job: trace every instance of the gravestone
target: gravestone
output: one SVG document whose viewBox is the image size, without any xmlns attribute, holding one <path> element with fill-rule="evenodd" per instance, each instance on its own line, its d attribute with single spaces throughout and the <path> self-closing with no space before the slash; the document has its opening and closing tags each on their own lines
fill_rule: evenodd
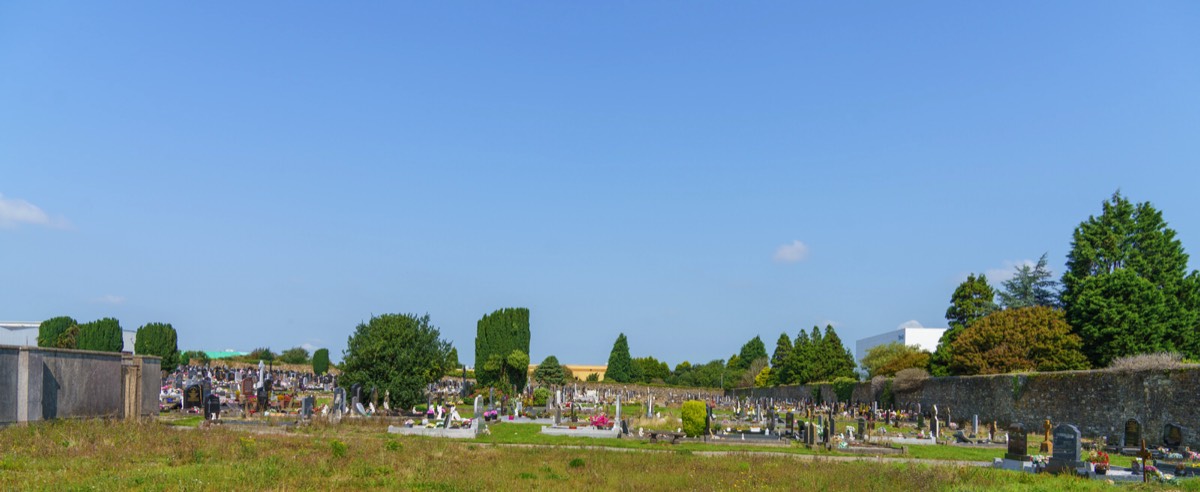
<svg viewBox="0 0 1200 492">
<path fill-rule="evenodd" d="M 935 439 L 939 437 L 940 429 L 940 422 L 935 414 L 933 418 L 930 421 L 930 435 Z"/>
<path fill-rule="evenodd" d="M 1070 472 L 1085 465 L 1081 460 L 1081 434 L 1078 428 L 1069 424 L 1059 424 L 1053 431 L 1053 449 L 1047 471 L 1054 472 Z"/>
<path fill-rule="evenodd" d="M 1023 426 L 1017 422 L 1009 426 L 1009 433 L 1007 453 L 1005 454 L 1005 458 L 1013 460 L 1024 461 L 1029 461 L 1030 457 L 1028 454 L 1028 438 L 1027 433 Z"/>
<path fill-rule="evenodd" d="M 205 406 L 204 411 L 206 420 L 215 420 L 219 419 L 221 408 L 220 396 L 213 394 L 209 394 L 205 401 Z"/>
<path fill-rule="evenodd" d="M 976 413 L 972 418 L 971 438 L 975 438 L 979 433 L 979 421 L 978 416 Z"/>
<path fill-rule="evenodd" d="M 1125 422 L 1124 431 L 1122 437 L 1121 447 L 1126 448 L 1133 448 L 1140 445 L 1142 438 L 1142 426 L 1141 421 L 1135 418 L 1131 418 Z"/>
<path fill-rule="evenodd" d="M 345 411 L 345 389 L 341 387 L 337 387 L 334 391 L 334 398 L 332 403 L 332 407 L 335 415 L 339 415 Z"/>
<path fill-rule="evenodd" d="M 310 419 L 312 415 L 314 410 L 315 399 L 311 394 L 302 399 L 301 406 L 301 417 L 304 419 Z"/>
<path fill-rule="evenodd" d="M 789 410 L 786 414 L 786 430 L 790 433 L 795 433 L 794 422 L 794 413 Z"/>
<path fill-rule="evenodd" d="M 269 392 L 268 388 L 265 384 L 263 387 L 258 388 L 256 396 L 257 402 L 258 412 L 261 413 L 265 412 L 269 408 L 268 404 L 269 400 Z"/>
<path fill-rule="evenodd" d="M 1185 428 L 1178 424 L 1174 423 L 1169 423 L 1165 426 L 1163 438 L 1163 444 L 1167 447 L 1173 449 L 1181 447 L 1182 445 Z"/>
<path fill-rule="evenodd" d="M 356 402 L 354 406 L 354 409 L 359 416 L 367 416 L 367 414 L 366 410 L 361 402 Z"/>
<path fill-rule="evenodd" d="M 183 398 L 182 409 L 185 411 L 191 408 L 195 408 L 200 409 L 203 404 L 203 392 L 202 387 L 198 384 L 191 384 L 185 388 Z"/>
<path fill-rule="evenodd" d="M 866 419 L 860 416 L 857 420 L 857 433 L 860 439 L 865 439 L 867 435 L 866 423 Z"/>
</svg>

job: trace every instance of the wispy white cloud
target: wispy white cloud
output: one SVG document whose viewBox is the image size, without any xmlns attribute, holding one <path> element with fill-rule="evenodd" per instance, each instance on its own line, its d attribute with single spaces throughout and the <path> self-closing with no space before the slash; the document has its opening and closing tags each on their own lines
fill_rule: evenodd
<svg viewBox="0 0 1200 492">
<path fill-rule="evenodd" d="M 105 304 L 116 305 L 124 303 L 127 299 L 125 297 L 116 295 L 108 294 L 95 299 L 94 302 Z"/>
<path fill-rule="evenodd" d="M 1024 259 L 1022 260 L 1004 260 L 1001 267 L 988 269 L 984 272 L 987 277 L 988 283 L 994 287 L 998 287 L 1001 282 L 1009 280 L 1013 277 L 1017 268 L 1027 265 L 1033 267 L 1037 265 L 1037 260 Z"/>
<path fill-rule="evenodd" d="M 67 227 L 68 223 L 65 219 L 52 217 L 39 207 L 23 199 L 7 198 L 0 194 L 0 227 L 15 227 L 22 224 L 40 225 L 50 227 Z"/>
<path fill-rule="evenodd" d="M 790 243 L 779 246 L 775 251 L 773 257 L 774 261 L 782 263 L 793 263 L 805 260 L 808 256 L 809 250 L 808 246 L 799 240 L 795 240 Z"/>
<path fill-rule="evenodd" d="M 302 348 L 306 350 L 311 354 L 312 353 L 320 347 L 318 347 L 310 343 L 305 343 L 301 345 L 301 349 Z"/>
<path fill-rule="evenodd" d="M 905 322 L 904 322 L 897 326 L 897 329 L 914 328 L 925 328 L 919 321 L 915 320 L 910 320 Z"/>
</svg>

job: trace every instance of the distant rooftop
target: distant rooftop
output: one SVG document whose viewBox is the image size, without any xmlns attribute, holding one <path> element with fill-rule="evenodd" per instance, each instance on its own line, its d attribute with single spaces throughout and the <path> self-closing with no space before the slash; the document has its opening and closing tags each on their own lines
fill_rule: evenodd
<svg viewBox="0 0 1200 492">
<path fill-rule="evenodd" d="M 34 328 L 40 328 L 40 322 L 18 322 L 0 321 L 0 328 L 6 328 L 4 329 L 14 330 Z"/>
</svg>

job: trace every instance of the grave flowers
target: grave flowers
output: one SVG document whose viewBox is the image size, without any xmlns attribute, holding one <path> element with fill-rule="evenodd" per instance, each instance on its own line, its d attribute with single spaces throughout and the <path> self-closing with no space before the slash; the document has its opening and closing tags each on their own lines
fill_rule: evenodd
<svg viewBox="0 0 1200 492">
<path fill-rule="evenodd" d="M 1091 453 L 1088 458 L 1087 461 L 1092 464 L 1095 473 L 1103 475 L 1106 474 L 1109 469 L 1110 462 L 1110 458 L 1108 454 L 1101 450 L 1096 450 Z"/>
<path fill-rule="evenodd" d="M 601 429 L 610 429 L 613 424 L 604 414 L 598 414 L 600 415 L 595 415 L 589 418 L 589 421 L 592 426 Z"/>
<path fill-rule="evenodd" d="M 498 410 L 486 410 L 483 415 L 485 421 L 490 421 L 497 420 L 498 416 Z"/>
</svg>

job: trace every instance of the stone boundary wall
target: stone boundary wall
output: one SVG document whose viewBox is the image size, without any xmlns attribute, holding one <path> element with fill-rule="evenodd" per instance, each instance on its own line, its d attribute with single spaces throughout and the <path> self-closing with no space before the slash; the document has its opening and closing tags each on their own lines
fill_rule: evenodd
<svg viewBox="0 0 1200 492">
<path fill-rule="evenodd" d="M 0 424 L 78 417 L 126 417 L 129 409 L 137 409 L 138 415 L 128 415 L 132 417 L 152 415 L 157 412 L 157 399 L 161 384 L 160 357 L 116 353 L 31 347 L 0 346 Z M 127 374 L 133 374 L 134 380 L 126 382 Z"/>
<path fill-rule="evenodd" d="M 1161 443 L 1165 426 L 1170 422 L 1185 426 L 1184 443 L 1194 448 L 1200 447 L 1200 366 L 1182 369 L 1134 371 L 1114 371 L 1104 370 L 929 378 L 915 391 L 894 394 L 897 408 L 914 409 L 918 403 L 926 414 L 936 403 L 943 418 L 947 412 L 961 425 L 977 414 L 981 422 L 995 421 L 1004 427 L 1016 421 L 1032 432 L 1040 432 L 1043 420 L 1048 418 L 1055 424 L 1066 423 L 1075 425 L 1088 437 L 1109 436 L 1110 445 L 1118 443 L 1126 419 L 1135 418 L 1141 420 L 1148 445 Z M 742 388 L 726 392 L 727 396 L 797 400 L 834 401 L 836 397 L 830 384 L 819 384 L 765 388 Z M 868 382 L 857 383 L 851 401 L 870 402 L 881 398 L 883 385 Z"/>
<path fill-rule="evenodd" d="M 656 405 L 672 402 L 676 403 L 693 399 L 705 400 L 722 397 L 725 392 L 717 388 L 679 387 L 651 386 L 628 383 L 577 382 L 571 380 L 563 388 L 573 388 L 577 386 L 580 392 L 588 390 L 596 390 L 603 396 L 606 390 L 611 397 L 615 392 L 620 392 L 630 395 L 623 400 L 628 403 L 640 402 L 648 395 L 654 395 Z"/>
</svg>

